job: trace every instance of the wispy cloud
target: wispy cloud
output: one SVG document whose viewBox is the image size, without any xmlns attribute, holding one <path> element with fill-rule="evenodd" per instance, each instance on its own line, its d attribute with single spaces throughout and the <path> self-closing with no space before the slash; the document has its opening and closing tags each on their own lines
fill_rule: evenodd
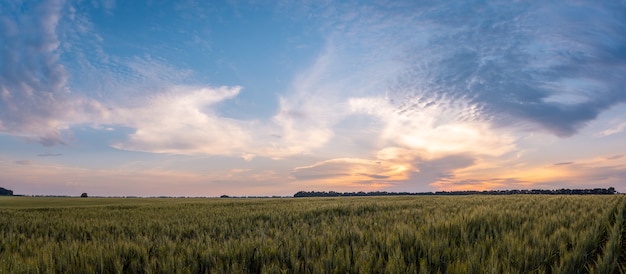
<svg viewBox="0 0 626 274">
<path fill-rule="evenodd" d="M 623 122 L 615 126 L 605 130 L 599 133 L 599 135 L 604 136 L 612 135 L 615 134 L 623 132 L 625 129 L 626 131 L 626 122 Z"/>
<path fill-rule="evenodd" d="M 379 161 L 354 158 L 339 158 L 320 162 L 308 166 L 298 167 L 293 170 L 292 175 L 295 179 L 300 180 L 323 179 L 344 180 L 344 177 L 351 177 L 353 178 L 345 183 L 370 179 L 375 180 L 397 180 L 398 175 L 403 176 L 401 173 L 405 171 L 406 167 L 381 162 Z"/>
<path fill-rule="evenodd" d="M 29 160 L 17 160 L 13 162 L 18 165 L 22 165 L 29 166 L 33 164 L 33 162 Z"/>
<path fill-rule="evenodd" d="M 110 14 L 115 9 L 116 5 L 116 1 L 114 0 L 96 0 L 92 1 L 92 5 L 93 5 L 97 8 L 101 7 L 107 12 Z"/>
<path fill-rule="evenodd" d="M 606 157 L 607 160 L 614 160 L 619 159 L 625 156 L 623 155 L 614 155 L 616 156 Z"/>
<path fill-rule="evenodd" d="M 69 76 L 66 72 L 64 66 L 59 63 L 59 54 L 58 49 L 60 44 L 55 31 L 64 6 L 63 1 L 45 1 L 29 7 L 29 16 L 20 16 L 21 4 L 8 2 L 2 4 L 0 26 L 0 42 L 3 46 L 0 50 L 0 100 L 0 131 L 30 137 L 45 145 L 54 145 L 62 143 L 61 137 L 62 121 L 67 116 L 67 109 L 64 105 L 67 95 L 66 84 Z"/>
<path fill-rule="evenodd" d="M 375 190 L 391 186 L 407 179 L 410 167 L 398 162 L 390 161 L 381 161 L 356 158 L 339 158 L 322 161 L 309 166 L 296 167 L 291 173 L 292 178 L 301 186 L 311 188 L 325 190 L 331 189 L 336 190 L 347 190 L 356 188 L 362 190 Z"/>
<path fill-rule="evenodd" d="M 61 153 L 40 153 L 42 154 L 38 154 L 37 156 L 42 157 L 56 157 L 64 155 Z"/>
</svg>

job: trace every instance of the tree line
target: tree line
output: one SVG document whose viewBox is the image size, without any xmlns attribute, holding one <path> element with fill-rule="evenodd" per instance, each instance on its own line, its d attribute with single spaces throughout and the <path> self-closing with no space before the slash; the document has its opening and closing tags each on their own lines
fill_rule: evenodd
<svg viewBox="0 0 626 274">
<path fill-rule="evenodd" d="M 598 195 L 617 194 L 613 186 L 608 188 L 578 189 L 566 189 L 546 190 L 542 189 L 522 190 L 496 190 L 474 191 L 448 191 L 426 192 L 390 192 L 384 191 L 362 192 L 364 191 L 354 192 L 316 191 L 300 191 L 294 194 L 294 197 L 328 197 L 361 196 L 390 196 L 411 195 L 415 196 L 420 195 L 507 195 L 530 194 L 561 195 Z"/>
<path fill-rule="evenodd" d="M 0 196 L 11 196 L 13 195 L 13 191 L 8 189 L 6 189 L 2 187 L 0 187 Z"/>
</svg>

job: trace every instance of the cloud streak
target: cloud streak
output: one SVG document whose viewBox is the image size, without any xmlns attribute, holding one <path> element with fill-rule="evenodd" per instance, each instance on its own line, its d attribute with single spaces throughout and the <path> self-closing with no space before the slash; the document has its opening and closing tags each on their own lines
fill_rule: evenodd
<svg viewBox="0 0 626 274">
<path fill-rule="evenodd" d="M 603 136 L 607 136 L 620 133 L 625 131 L 626 129 L 626 122 L 623 122 L 611 128 L 605 130 L 599 133 L 599 135 Z"/>
</svg>

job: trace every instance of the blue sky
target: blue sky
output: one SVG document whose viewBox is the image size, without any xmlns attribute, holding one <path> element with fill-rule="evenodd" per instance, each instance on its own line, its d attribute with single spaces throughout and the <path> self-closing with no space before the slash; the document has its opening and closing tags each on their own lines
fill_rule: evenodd
<svg viewBox="0 0 626 274">
<path fill-rule="evenodd" d="M 51 1 L 2 1 L 0 9 L 0 185 L 23 194 L 145 196 L 291 195 L 300 190 L 371 191 L 412 191 L 613 187 L 626 192 L 626 4 L 618 1 L 553 1 L 549 2 L 473 1 L 294 1 Z"/>
</svg>

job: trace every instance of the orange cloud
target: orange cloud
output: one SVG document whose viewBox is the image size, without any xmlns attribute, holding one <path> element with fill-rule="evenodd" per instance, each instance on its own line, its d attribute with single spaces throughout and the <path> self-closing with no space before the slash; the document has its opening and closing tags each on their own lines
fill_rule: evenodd
<svg viewBox="0 0 626 274">
<path fill-rule="evenodd" d="M 623 178 L 626 178 L 626 161 L 621 157 L 599 157 L 569 162 L 562 162 L 551 164 L 540 164 L 536 165 L 528 164 L 509 165 L 496 163 L 497 159 L 493 159 L 491 162 L 481 163 L 465 168 L 454 171 L 452 178 L 445 178 L 432 183 L 432 186 L 442 190 L 468 190 L 544 188 L 550 189 L 567 188 L 585 188 L 596 187 L 623 186 Z"/>
<path fill-rule="evenodd" d="M 382 188 L 388 186 L 394 182 L 407 180 L 412 166 L 401 163 L 389 161 L 370 160 L 355 158 L 340 158 L 319 162 L 309 166 L 298 167 L 294 169 L 291 175 L 294 180 L 303 181 L 310 185 L 322 185 L 333 189 L 338 188 L 356 188 L 360 190 L 373 190 Z"/>
</svg>

